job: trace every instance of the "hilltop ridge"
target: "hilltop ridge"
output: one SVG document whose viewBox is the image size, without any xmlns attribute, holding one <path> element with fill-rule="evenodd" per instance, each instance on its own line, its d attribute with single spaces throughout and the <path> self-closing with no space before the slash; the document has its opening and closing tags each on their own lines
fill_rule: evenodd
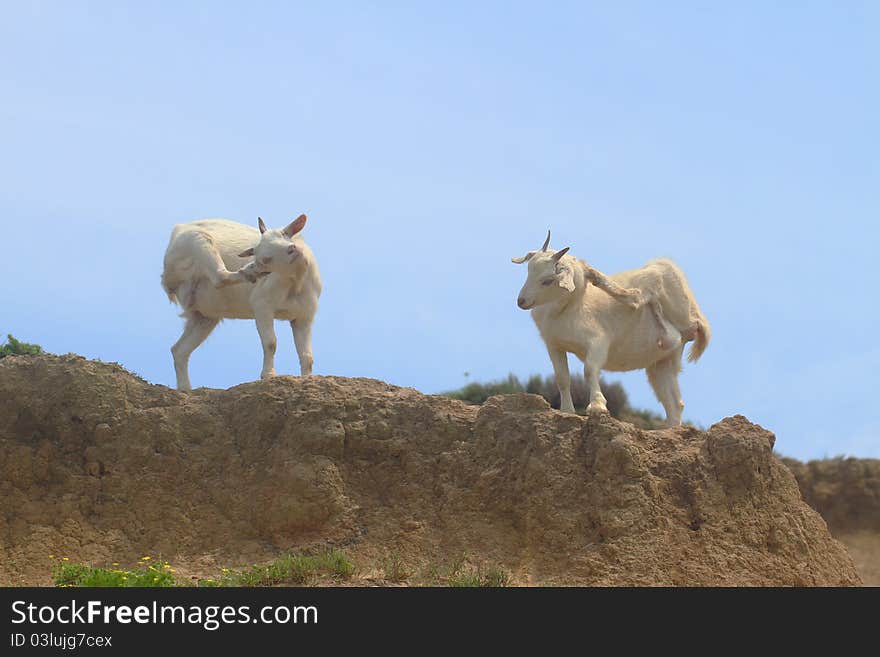
<svg viewBox="0 0 880 657">
<path fill-rule="evenodd" d="M 159 553 L 195 573 L 219 563 L 250 563 L 271 559 L 284 550 L 322 545 L 342 548 L 360 564 L 374 563 L 393 552 L 415 568 L 447 562 L 461 555 L 508 570 L 516 584 L 641 585 L 857 585 L 862 583 L 845 548 L 831 536 L 822 518 L 802 500 L 795 477 L 773 452 L 774 434 L 740 416 L 723 419 L 704 432 L 689 426 L 647 432 L 608 416 L 582 417 L 553 411 L 540 396 L 524 394 L 494 397 L 479 407 L 374 380 L 337 377 L 281 377 L 222 390 L 200 389 L 188 394 L 145 382 L 118 366 L 71 356 L 11 356 L 0 360 L 0 584 L 49 584 L 46 555 L 52 552 L 97 565 Z"/>
</svg>

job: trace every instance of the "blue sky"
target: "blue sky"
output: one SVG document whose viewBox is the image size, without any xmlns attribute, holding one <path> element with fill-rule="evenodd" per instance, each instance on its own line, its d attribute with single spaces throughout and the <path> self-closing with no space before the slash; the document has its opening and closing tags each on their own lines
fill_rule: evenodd
<svg viewBox="0 0 880 657">
<path fill-rule="evenodd" d="M 174 384 L 170 349 L 182 325 L 158 284 L 171 225 L 209 216 L 279 225 L 306 211 L 311 219 L 304 234 L 319 259 L 325 287 L 314 335 L 315 373 L 372 377 L 434 393 L 476 380 L 553 371 L 536 328 L 514 302 L 526 272 L 509 258 L 537 247 L 550 227 L 554 242 L 609 274 L 664 255 L 681 264 L 713 329 L 713 341 L 700 363 L 687 366 L 681 378 L 686 417 L 705 426 L 738 412 L 776 432 L 779 452 L 803 458 L 837 455 L 880 456 L 880 426 L 876 398 L 880 359 L 877 251 L 880 202 L 880 4 L 869 2 L 361 3 L 24 2 L 0 4 L 0 225 L 4 239 L 0 329 L 49 349 L 119 362 L 153 382 Z M 262 358 L 253 323 L 228 320 L 192 355 L 192 384 L 225 388 L 258 377 Z M 660 410 L 642 372 L 607 377 L 624 383 L 634 404 Z M 279 323 L 278 372 L 298 372 L 290 333 Z"/>
</svg>

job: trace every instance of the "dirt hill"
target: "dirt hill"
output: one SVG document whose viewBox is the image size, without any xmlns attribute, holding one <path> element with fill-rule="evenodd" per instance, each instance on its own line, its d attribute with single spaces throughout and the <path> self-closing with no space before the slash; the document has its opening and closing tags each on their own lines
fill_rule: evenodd
<svg viewBox="0 0 880 657">
<path fill-rule="evenodd" d="M 846 545 L 866 585 L 880 586 L 880 459 L 837 458 L 813 461 L 805 463 L 785 458 L 784 462 L 795 474 L 804 499 L 823 516 L 834 536 Z"/>
<path fill-rule="evenodd" d="M 495 396 L 480 408 L 367 379 L 289 377 L 188 394 L 144 382 L 119 367 L 71 356 L 12 357 L 0 360 L 0 584 L 48 584 L 48 553 L 100 565 L 159 553 L 190 572 L 269 559 L 286 549 L 329 544 L 344 549 L 360 566 L 378 562 L 391 552 L 416 568 L 445 563 L 462 556 L 506 568 L 518 584 L 662 585 L 857 585 L 861 581 L 845 548 L 831 537 L 822 518 L 802 500 L 795 477 L 772 452 L 774 435 L 740 416 L 725 419 L 704 432 L 689 427 L 647 432 L 608 417 L 586 418 L 553 412 L 542 398 L 531 395 Z"/>
</svg>

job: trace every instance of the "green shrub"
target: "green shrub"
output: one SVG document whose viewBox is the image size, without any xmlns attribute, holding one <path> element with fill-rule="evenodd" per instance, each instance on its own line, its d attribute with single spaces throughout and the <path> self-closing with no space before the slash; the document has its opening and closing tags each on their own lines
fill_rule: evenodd
<svg viewBox="0 0 880 657">
<path fill-rule="evenodd" d="M 0 346 L 0 359 L 10 355 L 37 355 L 43 353 L 43 349 L 39 345 L 21 342 L 17 340 L 10 334 L 7 335 L 8 342 Z"/>
<path fill-rule="evenodd" d="M 630 423 L 642 429 L 649 430 L 665 428 L 666 424 L 663 416 L 650 410 L 627 407 L 623 410 L 619 419 Z"/>
<path fill-rule="evenodd" d="M 524 385 L 512 372 L 506 379 L 485 383 L 472 382 L 457 390 L 441 394 L 473 404 L 483 404 L 490 396 L 497 395 L 523 393 L 537 394 L 543 396 L 553 408 L 560 409 L 560 395 L 553 376 L 543 377 L 539 375 L 532 375 Z M 600 386 L 607 401 L 608 409 L 612 416 L 619 418 L 628 405 L 628 397 L 622 385 L 618 381 L 610 384 L 600 377 Z M 576 374 L 571 377 L 571 391 L 575 408 L 584 409 L 589 401 L 589 393 L 583 375 Z"/>
</svg>

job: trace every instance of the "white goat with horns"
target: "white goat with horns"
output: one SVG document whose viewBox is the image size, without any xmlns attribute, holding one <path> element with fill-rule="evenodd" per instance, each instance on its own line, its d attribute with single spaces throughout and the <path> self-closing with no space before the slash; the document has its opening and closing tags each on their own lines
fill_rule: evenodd
<svg viewBox="0 0 880 657">
<path fill-rule="evenodd" d="M 669 259 L 653 260 L 643 267 L 607 277 L 585 263 L 568 254 L 569 246 L 559 251 L 549 250 L 550 231 L 540 251 L 530 251 L 524 256 L 511 259 L 515 263 L 528 262 L 528 277 L 519 294 L 518 307 L 532 310 L 532 316 L 547 347 L 560 393 L 562 411 L 573 412 L 567 353 L 574 353 L 584 364 L 584 374 L 590 392 L 588 412 L 607 412 L 606 401 L 600 389 L 599 376 L 601 370 L 626 371 L 644 368 L 655 394 L 665 409 L 668 425 L 680 425 L 684 406 L 678 384 L 684 343 L 694 340 L 687 358 L 692 362 L 699 359 L 710 341 L 710 325 L 700 310 L 682 271 Z"/>
<path fill-rule="evenodd" d="M 162 285 L 170 300 L 181 305 L 186 322 L 181 338 L 171 347 L 179 390 L 191 390 L 188 372 L 189 356 L 208 336 L 221 320 L 226 318 L 255 319 L 263 349 L 262 379 L 274 376 L 274 358 L 276 347 L 274 319 L 289 320 L 303 375 L 311 374 L 313 364 L 311 332 L 321 290 L 321 280 L 315 256 L 299 234 L 306 222 L 306 215 L 301 215 L 283 229 L 268 230 L 262 219 L 258 219 L 259 229 L 223 219 L 207 219 L 174 226 L 165 256 Z"/>
</svg>

